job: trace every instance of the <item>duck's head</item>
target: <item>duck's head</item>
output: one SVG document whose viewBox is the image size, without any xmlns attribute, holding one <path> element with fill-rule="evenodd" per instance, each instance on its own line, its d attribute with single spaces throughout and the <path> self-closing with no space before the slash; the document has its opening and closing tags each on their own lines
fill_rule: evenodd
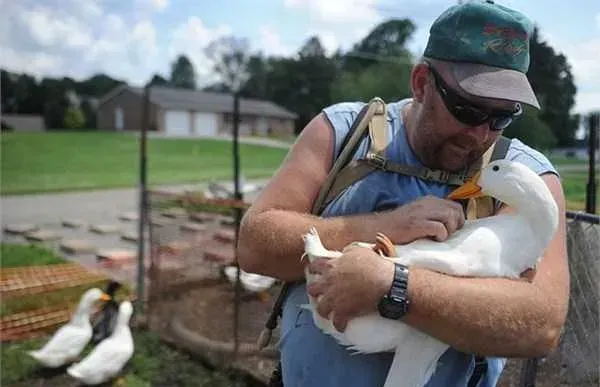
<svg viewBox="0 0 600 387">
<path fill-rule="evenodd" d="M 85 316 L 89 316 L 93 312 L 95 307 L 97 303 L 109 301 L 111 298 L 108 294 L 97 288 L 92 288 L 84 292 L 80 299 L 76 313 L 76 315 Z"/>
<path fill-rule="evenodd" d="M 486 195 L 493 197 L 506 203 L 512 206 L 518 207 L 518 203 L 524 199 L 530 198 L 533 193 L 541 191 L 547 191 L 548 196 L 551 198 L 550 192 L 541 178 L 529 168 L 521 163 L 503 159 L 491 162 L 469 180 L 449 194 L 448 198 L 453 200 L 475 198 Z"/>
<path fill-rule="evenodd" d="M 117 324 L 122 325 L 124 326 L 129 324 L 131 318 L 134 310 L 132 302 L 129 300 L 123 300 L 119 305 L 119 310 L 117 320 Z"/>
<path fill-rule="evenodd" d="M 502 159 L 491 162 L 487 165 L 471 179 L 450 193 L 447 198 L 453 200 L 475 198 L 486 195 L 493 197 L 505 203 L 537 225 L 548 229 L 549 236 L 558 225 L 558 207 L 549 189 L 542 178 L 524 164 L 514 161 Z"/>
</svg>

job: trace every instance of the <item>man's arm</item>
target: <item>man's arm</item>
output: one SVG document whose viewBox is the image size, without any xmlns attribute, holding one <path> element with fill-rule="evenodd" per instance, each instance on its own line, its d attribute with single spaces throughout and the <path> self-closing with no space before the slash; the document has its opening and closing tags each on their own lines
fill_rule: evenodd
<svg viewBox="0 0 600 387">
<path fill-rule="evenodd" d="M 321 112 L 303 130 L 281 166 L 262 192 L 245 214 L 240 227 L 238 247 L 238 259 L 243 270 L 270 276 L 287 281 L 294 281 L 305 277 L 300 259 L 304 251 L 302 237 L 313 225 L 317 228 L 322 241 L 328 249 L 340 250 L 350 243 L 356 241 L 375 241 L 376 230 L 382 231 L 399 243 L 407 243 L 417 238 L 430 237 L 442 240 L 463 225 L 464 219 L 461 206 L 448 200 L 428 197 L 390 211 L 367 214 L 322 218 L 310 214 L 314 202 L 333 164 L 332 157 L 334 145 L 333 130 Z"/>
</svg>

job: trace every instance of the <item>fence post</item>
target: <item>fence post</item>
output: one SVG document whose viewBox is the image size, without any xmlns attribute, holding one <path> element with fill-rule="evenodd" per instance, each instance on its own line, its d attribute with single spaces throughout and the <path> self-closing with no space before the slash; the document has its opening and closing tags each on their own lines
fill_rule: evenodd
<svg viewBox="0 0 600 387">
<path fill-rule="evenodd" d="M 586 193 L 586 212 L 594 214 L 596 213 L 596 200 L 597 184 L 595 174 L 595 167 L 596 169 L 595 160 L 596 151 L 598 144 L 598 129 L 600 114 L 594 113 L 589 115 L 588 136 L 588 159 L 589 163 L 588 172 L 588 179 Z"/>
</svg>

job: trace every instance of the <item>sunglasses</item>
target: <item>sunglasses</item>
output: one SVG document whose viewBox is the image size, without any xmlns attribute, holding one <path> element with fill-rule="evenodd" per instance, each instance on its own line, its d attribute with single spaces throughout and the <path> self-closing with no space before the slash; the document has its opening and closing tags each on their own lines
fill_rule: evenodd
<svg viewBox="0 0 600 387">
<path fill-rule="evenodd" d="M 447 109 L 458 121 L 471 127 L 479 126 L 485 123 L 489 123 L 490 130 L 499 131 L 506 128 L 517 118 L 522 115 L 523 111 L 521 104 L 517 104 L 515 110 L 511 111 L 496 109 L 490 109 L 476 105 L 465 98 L 458 94 L 449 87 L 437 71 L 428 63 L 430 71 L 433 76 L 436 87 Z"/>
</svg>

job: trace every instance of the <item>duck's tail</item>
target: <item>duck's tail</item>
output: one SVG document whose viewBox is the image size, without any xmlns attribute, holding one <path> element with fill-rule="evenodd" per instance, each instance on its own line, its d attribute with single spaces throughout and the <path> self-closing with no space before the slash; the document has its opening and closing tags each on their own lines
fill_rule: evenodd
<svg viewBox="0 0 600 387">
<path fill-rule="evenodd" d="M 313 225 L 307 234 L 304 234 L 302 237 L 304 242 L 305 252 L 302 257 L 302 259 L 307 258 L 311 261 L 316 257 L 329 258 L 336 258 L 340 257 L 343 253 L 337 251 L 327 250 L 323 245 L 316 229 Z"/>
<path fill-rule="evenodd" d="M 388 372 L 387 378 L 384 387 L 389 387 L 396 386 L 400 384 L 407 387 L 423 387 L 429 381 L 435 370 L 439 359 L 448 347 L 448 345 L 421 332 L 414 332 L 396 350 L 392 364 Z"/>
</svg>

